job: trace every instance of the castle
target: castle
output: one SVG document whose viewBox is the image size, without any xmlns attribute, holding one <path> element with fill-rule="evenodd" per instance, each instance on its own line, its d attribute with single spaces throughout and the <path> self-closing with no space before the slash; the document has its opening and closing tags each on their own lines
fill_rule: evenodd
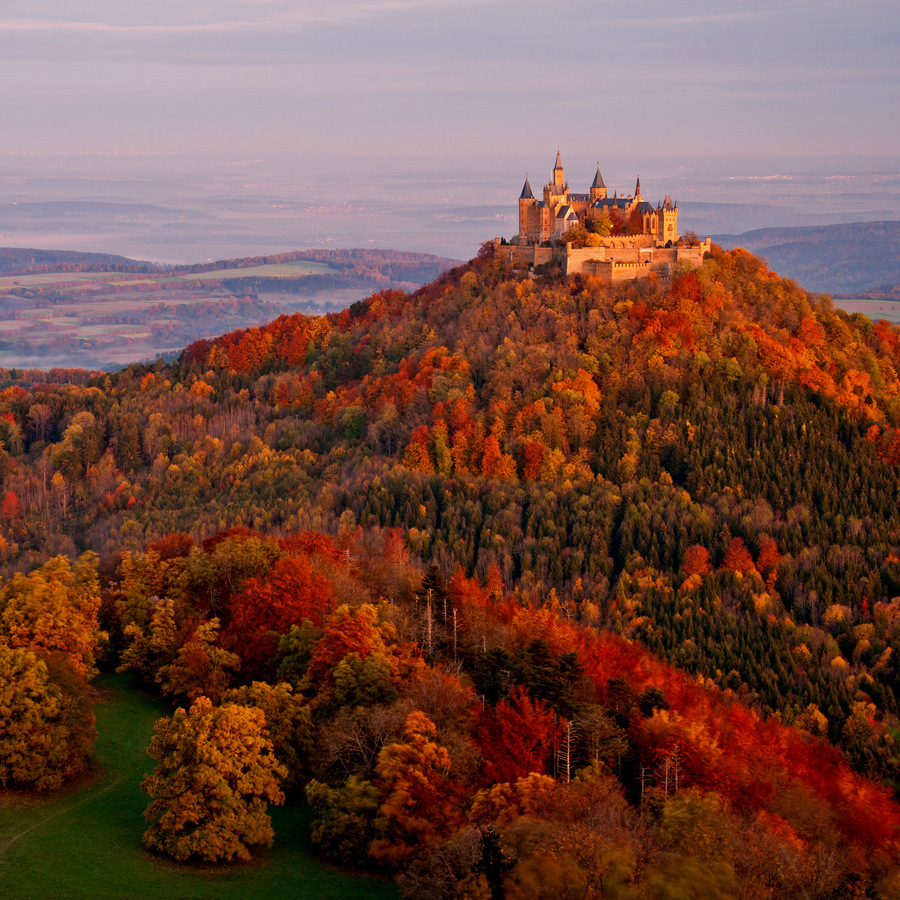
<svg viewBox="0 0 900 900">
<path fill-rule="evenodd" d="M 507 245 L 495 240 L 496 251 L 517 267 L 529 267 L 554 262 L 560 264 L 567 275 L 577 272 L 594 275 L 609 282 L 648 276 L 652 271 L 667 277 L 679 261 L 698 266 L 710 248 L 710 240 L 682 239 L 678 232 L 678 206 L 668 195 L 656 207 L 642 198 L 639 176 L 633 195 L 609 197 L 599 167 L 587 194 L 570 192 L 558 150 L 551 181 L 543 187 L 543 201 L 535 198 L 527 176 L 519 200 L 519 231 L 515 243 Z"/>
</svg>

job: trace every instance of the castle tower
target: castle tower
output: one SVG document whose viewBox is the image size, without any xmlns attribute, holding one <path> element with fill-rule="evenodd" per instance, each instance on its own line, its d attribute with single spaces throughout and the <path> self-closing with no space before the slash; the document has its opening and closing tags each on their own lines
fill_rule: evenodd
<svg viewBox="0 0 900 900">
<path fill-rule="evenodd" d="M 638 175 L 637 179 L 634 197 L 635 202 L 640 202 L 642 198 L 641 197 L 641 190 L 640 179 Z"/>
<path fill-rule="evenodd" d="M 672 201 L 669 195 L 666 195 L 664 202 L 658 210 L 658 229 L 657 236 L 658 240 L 664 244 L 670 242 L 674 244 L 679 238 L 677 227 L 677 214 L 678 216 L 677 204 Z"/>
<path fill-rule="evenodd" d="M 537 201 L 533 194 L 527 174 L 519 200 L 519 228 L 520 242 L 524 243 L 529 240 L 534 240 L 534 232 L 539 229 L 539 221 L 537 215 Z"/>
<path fill-rule="evenodd" d="M 607 196 L 607 189 L 603 180 L 598 163 L 596 173 L 593 182 L 590 187 L 589 196 L 592 204 L 598 200 L 604 200 Z"/>
<path fill-rule="evenodd" d="M 558 151 L 555 166 L 553 170 L 553 185 L 557 187 L 563 187 L 565 182 L 564 179 L 564 173 L 559 150 Z"/>
</svg>

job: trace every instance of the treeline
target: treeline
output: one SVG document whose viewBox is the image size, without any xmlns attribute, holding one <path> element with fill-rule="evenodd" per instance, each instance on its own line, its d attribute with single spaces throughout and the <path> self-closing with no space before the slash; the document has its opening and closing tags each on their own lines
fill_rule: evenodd
<svg viewBox="0 0 900 900">
<path fill-rule="evenodd" d="M 75 251 L 26 249 L 22 248 L 0 248 L 0 274 L 15 275 L 41 274 L 51 272 L 113 272 L 149 274 L 164 271 L 165 267 L 146 262 L 142 262 L 116 255 Z"/>
</svg>

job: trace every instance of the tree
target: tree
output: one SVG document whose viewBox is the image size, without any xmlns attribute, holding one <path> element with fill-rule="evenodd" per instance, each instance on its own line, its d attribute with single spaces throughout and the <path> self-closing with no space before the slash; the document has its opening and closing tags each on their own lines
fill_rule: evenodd
<svg viewBox="0 0 900 900">
<path fill-rule="evenodd" d="M 432 721 L 420 711 L 413 711 L 408 715 L 404 728 L 405 741 L 387 745 L 380 752 L 376 769 L 377 774 L 376 785 L 381 789 L 384 799 L 374 826 L 382 835 L 373 841 L 369 851 L 372 857 L 382 862 L 396 864 L 407 860 L 443 839 L 456 827 L 462 824 L 456 786 L 450 779 L 450 756 L 446 749 L 436 742 L 436 730 Z"/>
<path fill-rule="evenodd" d="M 321 626 L 325 617 L 334 605 L 334 593 L 327 578 L 315 571 L 306 557 L 291 557 L 277 560 L 266 577 L 249 579 L 242 592 L 230 600 L 231 621 L 224 637 L 225 645 L 239 653 L 246 666 L 255 671 L 261 668 L 273 657 L 279 636 L 288 633 L 291 627 L 309 619 L 315 626 Z"/>
<path fill-rule="evenodd" d="M 217 703 L 232 681 L 231 671 L 240 669 L 241 661 L 239 656 L 218 646 L 219 620 L 214 618 L 201 624 L 179 649 L 173 661 L 158 670 L 157 679 L 164 692 L 194 700 L 200 697 L 207 697 Z"/>
<path fill-rule="evenodd" d="M 29 649 L 9 647 L 0 643 L 0 710 L 2 714 L 2 727 L 0 731 L 0 784 L 4 787 L 31 787 L 41 790 L 56 789 L 67 778 L 82 770 L 93 731 L 93 717 L 85 697 L 80 697 L 80 703 L 72 703 L 61 687 L 53 681 L 46 662 Z"/>
<path fill-rule="evenodd" d="M 558 731 L 552 710 L 540 700 L 532 700 L 525 689 L 516 685 L 510 692 L 510 701 L 500 701 L 493 710 L 486 710 L 478 734 L 479 742 L 485 757 L 485 774 L 489 780 L 497 782 L 512 782 L 531 773 L 543 774 Z"/>
<path fill-rule="evenodd" d="M 314 817 L 311 833 L 311 841 L 327 858 L 344 865 L 363 865 L 367 860 L 368 847 L 374 835 L 373 823 L 379 807 L 380 794 L 376 785 L 352 774 L 341 788 L 331 788 L 315 780 L 310 781 L 306 788 L 306 797 Z"/>
<path fill-rule="evenodd" d="M 58 556 L 27 575 L 18 573 L 0 589 L 0 635 L 13 647 L 24 647 L 63 655 L 69 668 L 85 680 L 95 674 L 95 661 L 101 640 L 106 638 L 99 626 L 98 618 L 101 602 L 95 554 L 87 552 L 77 560 L 74 570 L 66 557 Z"/>
<path fill-rule="evenodd" d="M 286 788 L 295 785 L 298 781 L 307 756 L 313 748 L 313 725 L 310 710 L 303 697 L 295 694 L 292 685 L 285 683 L 274 685 L 254 681 L 251 685 L 229 690 L 224 695 L 223 702 L 258 708 L 264 712 L 267 730 L 277 759 L 286 768 L 287 774 L 284 783 Z"/>
<path fill-rule="evenodd" d="M 159 719 L 147 753 L 158 762 L 155 772 L 143 780 L 141 788 L 152 799 L 143 816 L 150 823 L 143 837 L 145 845 L 180 861 L 196 858 L 208 861 L 249 859 L 251 847 L 271 845 L 274 835 L 266 807 L 267 803 L 282 804 L 285 798 L 279 786 L 287 771 L 276 759 L 265 725 L 265 716 L 261 709 L 232 704 L 215 707 L 207 697 L 199 697 L 187 711 L 179 707 L 172 716 Z"/>
<path fill-rule="evenodd" d="M 722 566 L 724 570 L 738 572 L 744 574 L 749 574 L 756 571 L 752 557 L 743 540 L 739 537 L 732 538 L 726 551 Z"/>
</svg>

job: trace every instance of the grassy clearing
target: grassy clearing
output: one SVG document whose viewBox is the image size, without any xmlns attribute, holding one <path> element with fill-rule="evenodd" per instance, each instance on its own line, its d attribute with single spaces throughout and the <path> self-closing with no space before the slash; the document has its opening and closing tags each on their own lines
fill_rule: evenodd
<svg viewBox="0 0 900 900">
<path fill-rule="evenodd" d="M 89 784 L 40 801 L 7 796 L 0 799 L 0 897 L 5 898 L 165 898 L 247 898 L 357 898 L 371 900 L 397 897 L 396 889 L 388 882 L 353 877 L 326 868 L 311 856 L 305 812 L 295 807 L 273 809 L 276 844 L 254 864 L 217 867 L 189 867 L 168 863 L 142 850 L 143 811 L 148 801 L 138 785 L 153 763 L 145 754 L 155 720 L 168 711 L 162 704 L 139 693 L 128 676 L 106 676 L 98 681 L 111 697 L 97 706 L 98 735 L 96 752 L 104 771 Z"/>
</svg>

